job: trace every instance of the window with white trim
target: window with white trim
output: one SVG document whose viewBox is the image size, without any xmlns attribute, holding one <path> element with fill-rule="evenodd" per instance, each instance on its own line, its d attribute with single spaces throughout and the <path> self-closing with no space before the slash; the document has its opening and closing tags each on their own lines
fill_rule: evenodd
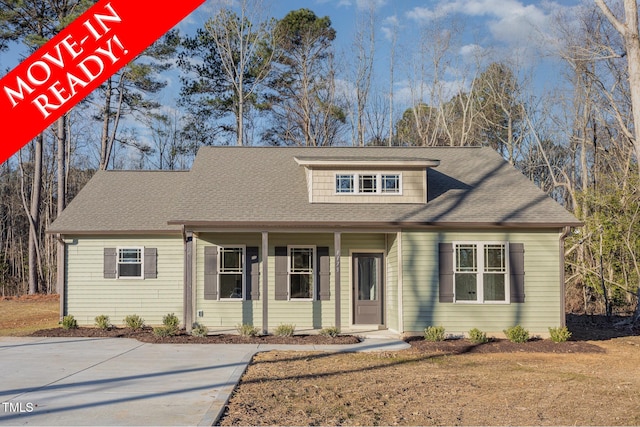
<svg viewBox="0 0 640 427">
<path fill-rule="evenodd" d="M 118 278 L 143 278 L 143 248 L 118 248 L 117 265 Z"/>
<path fill-rule="evenodd" d="M 381 192 L 387 194 L 391 193 L 396 194 L 400 193 L 400 174 L 381 174 Z"/>
<path fill-rule="evenodd" d="M 401 174 L 393 174 L 356 173 L 352 174 L 336 174 L 336 186 L 335 188 L 336 194 L 401 194 Z"/>
<path fill-rule="evenodd" d="M 507 266 L 507 243 L 473 243 L 454 243 L 454 296 L 456 302 L 474 302 L 478 303 L 489 302 L 509 302 L 509 284 Z"/>
<path fill-rule="evenodd" d="M 241 246 L 236 247 L 220 247 L 219 252 L 218 287 L 219 285 L 218 294 L 220 299 L 244 299 L 244 270 L 245 248 Z"/>
<path fill-rule="evenodd" d="M 313 299 L 314 291 L 314 269 L 315 247 L 289 246 L 288 276 L 289 280 L 289 299 L 304 299 L 309 300 Z"/>
</svg>

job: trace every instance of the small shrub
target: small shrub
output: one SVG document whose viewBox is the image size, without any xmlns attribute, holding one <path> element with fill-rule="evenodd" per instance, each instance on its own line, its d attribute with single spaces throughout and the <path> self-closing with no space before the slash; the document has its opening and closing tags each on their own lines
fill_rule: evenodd
<svg viewBox="0 0 640 427">
<path fill-rule="evenodd" d="M 100 315 L 95 317 L 95 325 L 99 328 L 105 330 L 109 329 L 112 327 L 109 316 L 105 315 Z"/>
<path fill-rule="evenodd" d="M 529 339 L 529 332 L 521 326 L 517 325 L 506 329 L 503 331 L 507 337 L 511 342 L 518 343 L 526 343 Z"/>
<path fill-rule="evenodd" d="M 157 337 L 161 337 L 159 338 L 174 336 L 176 335 L 178 331 L 178 327 L 168 326 L 164 325 L 166 326 L 154 327 L 153 330 L 153 334 Z"/>
<path fill-rule="evenodd" d="M 191 335 L 198 337 L 206 337 L 208 334 L 208 329 L 207 327 L 203 325 L 198 323 L 194 323 L 192 327 Z"/>
<path fill-rule="evenodd" d="M 424 331 L 424 336 L 425 340 L 433 342 L 441 341 L 445 341 L 445 328 L 442 326 L 428 326 Z"/>
<path fill-rule="evenodd" d="M 283 337 L 290 337 L 294 335 L 295 329 L 295 325 L 293 324 L 281 324 L 275 329 L 274 333 L 276 336 Z"/>
<path fill-rule="evenodd" d="M 329 327 L 321 329 L 319 333 L 320 333 L 321 336 L 325 336 L 329 337 L 334 338 L 340 334 L 340 330 L 338 327 L 332 326 L 333 327 Z"/>
<path fill-rule="evenodd" d="M 76 319 L 71 315 L 67 315 L 63 317 L 62 324 L 63 329 L 69 330 L 70 329 L 77 329 L 78 325 Z"/>
<path fill-rule="evenodd" d="M 469 331 L 469 339 L 473 342 L 471 343 L 478 344 L 487 343 L 488 339 L 485 332 L 483 332 L 476 328 L 474 328 Z"/>
<path fill-rule="evenodd" d="M 257 336 L 259 332 L 257 328 L 250 324 L 239 324 L 235 327 L 240 336 L 245 337 L 253 337 Z"/>
<path fill-rule="evenodd" d="M 171 327 L 177 330 L 179 327 L 180 321 L 178 318 L 174 313 L 171 313 L 164 316 L 163 317 L 163 325 L 167 327 Z"/>
<path fill-rule="evenodd" d="M 566 342 L 570 338 L 572 334 L 571 333 L 566 326 L 564 327 L 553 327 L 555 328 L 550 327 L 549 330 L 551 340 L 556 343 Z"/>
<path fill-rule="evenodd" d="M 126 326 L 134 330 L 138 330 L 142 329 L 145 325 L 145 323 L 144 319 L 139 316 L 135 314 L 133 315 L 129 315 L 125 317 L 124 322 Z"/>
</svg>

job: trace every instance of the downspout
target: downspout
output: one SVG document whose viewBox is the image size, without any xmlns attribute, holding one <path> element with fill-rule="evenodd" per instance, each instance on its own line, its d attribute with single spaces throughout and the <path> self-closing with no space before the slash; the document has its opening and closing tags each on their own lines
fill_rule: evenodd
<svg viewBox="0 0 640 427">
<path fill-rule="evenodd" d="M 565 226 L 562 230 L 559 240 L 560 270 L 560 285 L 561 317 L 560 326 L 565 328 L 566 324 L 566 305 L 565 278 L 565 240 L 571 232 L 571 227 Z"/>
</svg>

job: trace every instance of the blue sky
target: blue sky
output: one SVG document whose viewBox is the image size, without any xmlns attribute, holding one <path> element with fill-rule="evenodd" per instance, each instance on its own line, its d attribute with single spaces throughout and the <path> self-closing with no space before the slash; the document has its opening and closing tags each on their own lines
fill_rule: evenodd
<svg viewBox="0 0 640 427">
<path fill-rule="evenodd" d="M 312 10 L 319 16 L 329 16 L 337 33 L 335 44 L 338 67 L 343 73 L 353 54 L 353 43 L 357 20 L 363 19 L 370 8 L 375 9 L 376 25 L 374 84 L 379 90 L 389 85 L 389 67 L 391 40 L 394 29 L 397 35 L 394 84 L 397 99 L 404 102 L 403 93 L 413 72 L 410 67 L 420 63 L 424 57 L 417 54 L 418 46 L 428 45 L 430 40 L 429 30 L 434 32 L 453 31 L 453 37 L 449 52 L 453 59 L 448 73 L 443 76 L 453 89 L 467 83 L 451 71 L 463 67 L 472 68 L 479 58 L 483 61 L 507 61 L 521 69 L 526 69 L 533 73 L 536 84 L 540 88 L 553 83 L 558 74 L 550 57 L 548 49 L 553 47 L 554 17 L 559 12 L 572 17 L 572 9 L 589 0 L 544 0 L 540 1 L 516 0 L 263 0 L 261 15 L 281 18 L 290 11 L 304 7 Z M 178 25 L 181 30 L 189 32 L 200 26 L 222 6 L 237 8 L 240 0 L 209 0 Z M 19 64 L 23 52 L 19 45 L 6 52 L 0 52 L 0 75 Z M 349 76 L 345 73 L 340 78 L 347 80 Z"/>
<path fill-rule="evenodd" d="M 264 13 L 280 19 L 289 12 L 303 7 L 311 9 L 319 16 L 329 16 L 337 33 L 335 44 L 339 70 L 345 72 L 344 66 L 353 54 L 353 42 L 357 22 L 365 17 L 369 8 L 375 9 L 376 27 L 374 86 L 380 91 L 387 90 L 389 83 L 389 67 L 391 40 L 395 28 L 397 35 L 394 86 L 396 100 L 402 104 L 409 103 L 408 82 L 416 73 L 411 69 L 425 57 L 417 53 L 418 46 L 428 45 L 433 33 L 441 34 L 445 31 L 453 31 L 449 60 L 450 70 L 442 76 L 453 91 L 467 84 L 470 78 L 454 74 L 456 69 L 469 71 L 480 61 L 484 64 L 493 61 L 506 61 L 522 71 L 531 75 L 535 86 L 541 90 L 557 83 L 558 63 L 551 59 L 551 51 L 555 45 L 554 34 L 555 17 L 559 12 L 569 17 L 574 15 L 574 9 L 590 0 L 547 0 L 539 1 L 517 0 L 275 0 L 263 2 Z M 237 7 L 239 0 L 209 0 L 181 24 L 180 29 L 187 29 L 202 24 L 221 6 Z M 346 73 L 338 78 L 347 79 Z"/>
<path fill-rule="evenodd" d="M 392 35 L 396 32 L 394 83 L 394 115 L 396 119 L 415 102 L 430 102 L 429 90 L 433 87 L 432 53 L 444 35 L 451 34 L 444 63 L 438 77 L 442 90 L 440 98 L 447 98 L 457 91 L 466 88 L 479 69 L 494 61 L 504 61 L 514 66 L 523 79 L 530 80 L 530 89 L 536 97 L 546 91 L 561 84 L 561 64 L 552 54 L 557 42 L 555 16 L 560 13 L 569 18 L 575 16 L 576 8 L 592 3 L 592 0 L 335 0 L 263 0 L 261 9 L 255 12 L 263 17 L 282 18 L 290 11 L 305 7 L 312 10 L 319 16 L 329 16 L 337 35 L 335 42 L 338 88 L 346 95 L 353 92 L 353 47 L 354 36 L 358 22 L 366 17 L 371 7 L 375 12 L 375 64 L 373 73 L 372 94 L 382 99 L 388 99 L 390 83 L 389 66 Z M 204 4 L 177 26 L 182 32 L 191 32 L 201 26 L 223 6 L 238 10 L 239 0 L 208 0 Z M 170 110 L 175 107 L 179 89 L 178 73 L 174 72 L 167 75 L 170 84 L 159 100 Z M 0 52 L 0 74 L 18 64 L 21 51 L 17 45 L 7 52 Z M 419 93 L 416 89 L 419 80 L 423 82 L 425 93 Z M 422 64 L 426 66 L 426 74 L 419 76 Z"/>
</svg>

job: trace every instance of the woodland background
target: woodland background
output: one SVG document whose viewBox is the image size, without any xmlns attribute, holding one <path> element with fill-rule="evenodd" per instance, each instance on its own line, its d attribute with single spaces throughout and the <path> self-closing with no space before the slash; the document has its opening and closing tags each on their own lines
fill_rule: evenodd
<svg viewBox="0 0 640 427">
<path fill-rule="evenodd" d="M 516 61 L 493 61 L 490 52 L 479 52 L 472 64 L 457 60 L 456 21 L 444 19 L 420 28 L 420 42 L 399 52 L 395 43 L 398 27 L 391 32 L 391 51 L 385 74 L 389 76 L 386 89 L 374 88 L 376 44 L 380 35 L 374 6 L 359 16 L 349 55 L 335 55 L 336 32 L 329 19 L 304 8 L 292 11 L 280 20 L 260 15 L 265 9 L 260 1 L 244 0 L 233 8 L 223 7 L 191 35 L 171 31 L 0 167 L 0 296 L 56 292 L 56 236 L 44 234 L 47 227 L 99 169 L 188 169 L 199 147 L 204 145 L 397 146 L 491 146 L 549 195 L 586 224 L 569 235 L 566 245 L 566 274 L 567 312 L 640 315 L 637 302 L 640 273 L 640 168 L 640 46 L 636 0 L 586 1 L 577 17 L 555 16 L 554 43 L 547 52 L 564 64 L 558 87 L 536 88 L 529 68 Z M 13 42 L 34 51 L 94 3 L 89 0 L 0 0 L 0 58 Z M 394 111 L 394 82 L 400 73 L 409 80 L 411 106 Z M 180 86 L 175 109 L 167 109 L 159 95 L 167 85 L 168 75 L 179 76 Z M 452 89 L 443 77 L 454 69 L 461 83 Z"/>
</svg>

